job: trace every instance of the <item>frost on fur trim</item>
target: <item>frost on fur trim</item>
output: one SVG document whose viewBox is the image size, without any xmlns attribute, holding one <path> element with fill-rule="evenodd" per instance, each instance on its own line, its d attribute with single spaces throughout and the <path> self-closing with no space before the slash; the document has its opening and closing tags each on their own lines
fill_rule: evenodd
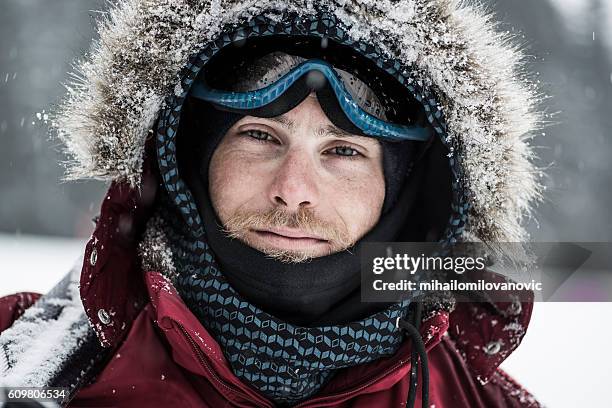
<svg viewBox="0 0 612 408">
<path fill-rule="evenodd" d="M 168 245 L 167 239 L 164 230 L 164 222 L 159 215 L 155 215 L 148 221 L 143 238 L 138 247 L 138 254 L 144 271 L 153 271 L 161 273 L 165 276 L 175 285 L 178 275 L 172 259 L 172 253 Z"/>
<path fill-rule="evenodd" d="M 317 0 L 313 1 L 293 0 L 229 0 L 211 1 L 167 0 L 120 0 L 99 27 L 100 40 L 94 44 L 89 55 L 77 65 L 76 79 L 53 121 L 73 160 L 68 173 L 71 178 L 91 177 L 107 180 L 125 180 L 134 185 L 139 184 L 145 137 L 153 125 L 167 95 L 180 92 L 178 73 L 192 55 L 217 36 L 224 25 L 241 22 L 262 14 L 279 21 L 287 11 L 311 15 L 318 8 L 333 13 L 346 28 L 353 39 L 375 44 L 390 57 L 415 67 L 414 78 L 435 92 L 448 124 L 449 140 L 465 172 L 464 184 L 471 204 L 468 232 L 475 238 L 489 243 L 522 241 L 527 238 L 522 224 L 540 193 L 540 185 L 530 140 L 542 119 L 536 108 L 538 101 L 537 91 L 522 74 L 522 56 L 507 34 L 497 31 L 491 17 L 480 7 L 456 0 Z"/>
<path fill-rule="evenodd" d="M 132 185 L 139 184 L 146 135 L 153 125 L 165 96 L 174 88 L 178 71 L 186 63 L 186 57 L 195 47 L 195 33 L 203 22 L 196 21 L 198 7 L 182 1 L 122 0 L 111 10 L 108 17 L 100 22 L 98 29 L 101 38 L 93 44 L 89 56 L 77 64 L 73 83 L 68 86 L 68 95 L 55 116 L 53 125 L 62 141 L 66 144 L 68 153 L 72 160 L 68 165 L 67 178 L 94 178 L 106 180 L 126 180 Z"/>
</svg>

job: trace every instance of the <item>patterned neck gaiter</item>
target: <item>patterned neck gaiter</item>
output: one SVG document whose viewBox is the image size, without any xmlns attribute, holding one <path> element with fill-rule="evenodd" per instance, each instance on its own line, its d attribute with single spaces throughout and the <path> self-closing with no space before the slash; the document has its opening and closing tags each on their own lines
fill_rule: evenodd
<svg viewBox="0 0 612 408">
<path fill-rule="evenodd" d="M 220 345 L 236 376 L 281 406 L 293 405 L 316 394 L 339 369 L 369 362 L 395 353 L 403 341 L 403 333 L 394 326 L 397 318 L 406 316 L 409 300 L 394 304 L 387 309 L 360 320 L 344 324 L 315 327 L 303 327 L 288 323 L 260 309 L 245 299 L 228 283 L 209 249 L 198 255 L 194 243 L 171 207 L 161 205 L 158 217 L 172 254 L 175 271 L 170 278 L 187 305 Z"/>
</svg>

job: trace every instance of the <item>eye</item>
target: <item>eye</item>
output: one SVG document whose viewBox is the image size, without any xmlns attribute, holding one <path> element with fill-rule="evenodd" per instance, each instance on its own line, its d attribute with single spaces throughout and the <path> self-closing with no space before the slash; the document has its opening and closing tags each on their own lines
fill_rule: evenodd
<svg viewBox="0 0 612 408">
<path fill-rule="evenodd" d="M 250 129 L 243 132 L 243 133 L 252 138 L 258 141 L 266 142 L 269 141 L 274 141 L 274 138 L 267 132 L 260 130 L 254 129 Z"/>
<path fill-rule="evenodd" d="M 359 152 L 355 149 L 349 146 L 338 146 L 326 151 L 339 156 L 348 157 L 352 157 L 361 156 L 361 153 Z"/>
</svg>

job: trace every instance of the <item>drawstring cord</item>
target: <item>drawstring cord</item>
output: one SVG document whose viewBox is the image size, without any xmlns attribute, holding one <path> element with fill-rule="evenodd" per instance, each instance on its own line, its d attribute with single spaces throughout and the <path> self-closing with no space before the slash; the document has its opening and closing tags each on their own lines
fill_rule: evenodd
<svg viewBox="0 0 612 408">
<path fill-rule="evenodd" d="M 421 364 L 422 384 L 422 402 L 421 406 L 424 408 L 429 408 L 429 376 L 428 361 L 425 347 L 421 336 L 417 328 L 420 324 L 422 309 L 422 303 L 417 301 L 414 316 L 414 325 L 406 320 L 398 318 L 397 323 L 398 327 L 406 331 L 413 343 L 411 358 L 410 387 L 409 385 L 408 399 L 406 405 L 407 408 L 413 408 L 416 400 L 416 390 L 418 379 L 418 373 L 419 359 Z"/>
</svg>

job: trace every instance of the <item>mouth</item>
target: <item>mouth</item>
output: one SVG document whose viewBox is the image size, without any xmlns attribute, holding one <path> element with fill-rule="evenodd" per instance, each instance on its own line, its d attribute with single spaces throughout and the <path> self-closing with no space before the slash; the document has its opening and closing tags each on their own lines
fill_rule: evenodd
<svg viewBox="0 0 612 408">
<path fill-rule="evenodd" d="M 329 242 L 321 237 L 300 230 L 281 228 L 271 228 L 264 230 L 251 230 L 259 239 L 264 241 L 270 246 L 280 249 L 287 250 L 301 250 L 310 249 L 314 247 L 328 246 Z"/>
</svg>

